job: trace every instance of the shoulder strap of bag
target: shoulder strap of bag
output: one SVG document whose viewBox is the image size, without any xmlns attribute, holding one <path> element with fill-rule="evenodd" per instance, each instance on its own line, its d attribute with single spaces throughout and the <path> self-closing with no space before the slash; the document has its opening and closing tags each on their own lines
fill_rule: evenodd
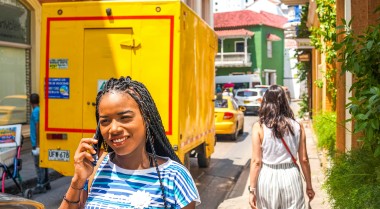
<svg viewBox="0 0 380 209">
<path fill-rule="evenodd" d="M 293 155 L 292 154 L 288 146 L 287 145 L 287 144 L 283 138 L 281 138 L 281 140 L 282 142 L 285 147 L 285 148 L 290 155 L 294 164 L 297 166 L 298 166 L 297 161 Z"/>
<path fill-rule="evenodd" d="M 97 161 L 97 163 L 95 167 L 94 168 L 93 172 L 89 178 L 88 179 L 88 189 L 87 191 L 89 194 L 90 190 L 90 189 L 92 185 L 92 183 L 94 179 L 95 174 L 103 160 L 107 154 L 107 152 L 105 151 L 103 151 L 102 154 Z"/>
<path fill-rule="evenodd" d="M 283 138 L 281 138 L 281 140 L 287 151 L 290 155 L 292 159 L 293 162 L 300 172 L 301 175 L 304 181 L 306 181 L 304 176 L 300 170 L 298 163 L 297 165 L 297 160 L 295 158 L 292 154 L 288 146 L 287 145 L 287 144 Z"/>
</svg>

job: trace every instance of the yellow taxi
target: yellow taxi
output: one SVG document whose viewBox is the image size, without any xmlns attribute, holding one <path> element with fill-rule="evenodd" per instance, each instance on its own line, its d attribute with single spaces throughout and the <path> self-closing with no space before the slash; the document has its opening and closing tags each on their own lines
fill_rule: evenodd
<svg viewBox="0 0 380 209">
<path fill-rule="evenodd" d="M 245 111 L 245 107 L 239 107 L 235 100 L 231 96 L 226 96 L 218 95 L 215 99 L 215 131 L 216 135 L 228 135 L 233 141 L 237 140 L 239 134 L 242 134 L 244 131 L 244 116 L 243 111 Z"/>
</svg>

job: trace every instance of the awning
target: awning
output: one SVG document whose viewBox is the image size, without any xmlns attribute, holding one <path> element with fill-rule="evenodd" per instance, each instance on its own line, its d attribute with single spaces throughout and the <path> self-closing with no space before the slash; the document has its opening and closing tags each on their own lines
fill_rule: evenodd
<svg viewBox="0 0 380 209">
<path fill-rule="evenodd" d="M 215 31 L 219 39 L 220 38 L 239 38 L 252 37 L 254 34 L 254 32 L 244 29 L 238 29 L 234 30 L 225 30 Z"/>
<path fill-rule="evenodd" d="M 280 37 L 274 34 L 268 33 L 267 36 L 267 40 L 270 41 L 279 41 L 282 39 Z"/>
</svg>

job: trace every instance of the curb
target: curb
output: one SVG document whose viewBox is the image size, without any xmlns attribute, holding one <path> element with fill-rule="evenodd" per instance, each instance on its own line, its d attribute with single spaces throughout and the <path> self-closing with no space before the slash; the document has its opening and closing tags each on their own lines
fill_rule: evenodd
<svg viewBox="0 0 380 209">
<path fill-rule="evenodd" d="M 307 119 L 309 120 L 302 120 L 301 122 L 304 126 L 310 130 L 312 137 L 313 140 L 316 145 L 317 151 L 317 155 L 320 162 L 321 162 L 320 166 L 321 168 L 324 173 L 329 166 L 329 161 L 326 151 L 327 150 L 321 149 L 318 147 L 318 139 L 314 131 L 313 127 L 313 123 L 311 119 Z"/>
</svg>

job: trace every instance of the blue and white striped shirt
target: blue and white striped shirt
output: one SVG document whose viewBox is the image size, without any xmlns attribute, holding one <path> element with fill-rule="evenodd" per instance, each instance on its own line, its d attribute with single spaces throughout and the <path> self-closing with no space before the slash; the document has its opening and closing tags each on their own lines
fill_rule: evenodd
<svg viewBox="0 0 380 209">
<path fill-rule="evenodd" d="M 104 159 L 95 175 L 93 183 L 91 187 L 85 207 L 87 209 L 97 209 L 106 208 L 113 209 L 128 208 L 143 209 L 164 208 L 164 202 L 162 196 L 162 192 L 157 172 L 155 167 L 141 170 L 129 170 L 121 168 L 116 165 L 109 160 L 109 153 Z M 194 201 L 200 205 L 200 198 L 196 187 L 191 175 L 184 166 L 167 158 L 161 157 L 168 161 L 159 166 L 162 182 L 165 189 L 166 200 L 168 208 L 175 209 L 182 208 Z"/>
</svg>

